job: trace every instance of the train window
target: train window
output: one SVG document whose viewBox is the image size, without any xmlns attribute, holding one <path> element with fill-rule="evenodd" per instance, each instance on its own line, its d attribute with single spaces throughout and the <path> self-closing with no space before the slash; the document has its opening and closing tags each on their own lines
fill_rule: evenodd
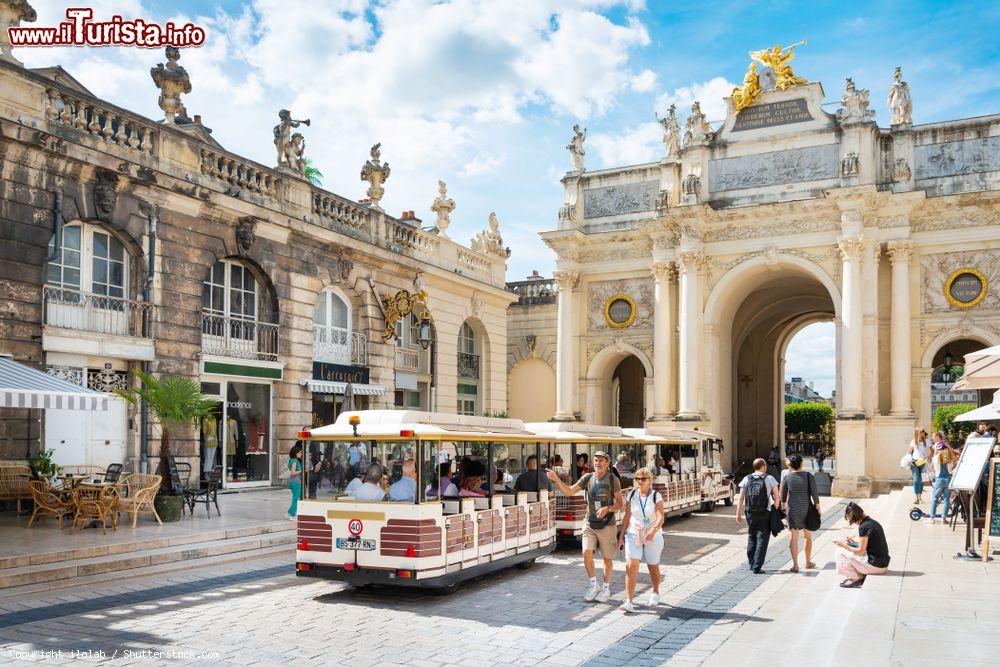
<svg viewBox="0 0 1000 667">
<path fill-rule="evenodd" d="M 706 468 L 710 468 L 714 467 L 714 449 L 715 441 L 712 439 L 702 441 L 703 461 L 703 466 Z"/>
</svg>

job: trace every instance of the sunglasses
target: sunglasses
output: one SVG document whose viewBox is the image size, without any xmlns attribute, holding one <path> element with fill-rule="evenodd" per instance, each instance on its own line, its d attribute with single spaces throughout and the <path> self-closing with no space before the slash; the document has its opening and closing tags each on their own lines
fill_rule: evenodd
<svg viewBox="0 0 1000 667">
<path fill-rule="evenodd" d="M 635 480 L 638 481 L 650 481 L 653 479 L 650 477 L 635 477 Z"/>
</svg>

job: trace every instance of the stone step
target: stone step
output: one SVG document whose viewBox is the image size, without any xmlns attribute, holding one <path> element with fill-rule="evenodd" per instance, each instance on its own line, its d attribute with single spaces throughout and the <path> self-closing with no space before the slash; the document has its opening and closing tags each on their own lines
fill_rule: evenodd
<svg viewBox="0 0 1000 667">
<path fill-rule="evenodd" d="M 180 535 L 138 538 L 124 542 L 115 542 L 113 533 L 108 532 L 109 544 L 72 547 L 29 554 L 0 557 L 0 576 L 4 575 L 6 570 L 17 568 L 106 556 L 111 556 L 163 548 L 275 533 L 294 533 L 297 524 L 287 521 L 275 521 L 247 526 L 224 528 L 187 533 Z M 51 525 L 23 528 L 27 531 L 59 530 Z M 71 544 L 74 536 L 64 530 L 65 541 L 67 545 Z M 127 522 L 123 522 L 119 527 L 119 532 L 129 530 Z M 168 532 L 172 524 L 168 524 L 163 527 L 163 532 Z"/>
<path fill-rule="evenodd" d="M 240 554 L 276 547 L 287 549 L 294 543 L 296 537 L 294 531 L 285 530 L 229 539 L 215 539 L 120 553 L 4 569 L 0 571 L 0 590 L 58 581 L 71 580 L 88 576 L 182 562 L 186 563 L 229 554 Z"/>
</svg>

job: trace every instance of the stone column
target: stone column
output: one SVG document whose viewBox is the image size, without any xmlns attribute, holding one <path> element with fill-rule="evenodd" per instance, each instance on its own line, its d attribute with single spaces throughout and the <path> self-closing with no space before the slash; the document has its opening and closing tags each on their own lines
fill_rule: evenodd
<svg viewBox="0 0 1000 667">
<path fill-rule="evenodd" d="M 652 420 L 657 421 L 670 419 L 671 377 L 670 361 L 672 357 L 673 341 L 673 325 L 671 296 L 671 284 L 676 281 L 676 269 L 670 262 L 660 262 L 652 265 L 651 270 L 655 280 L 654 299 L 653 389 Z"/>
<path fill-rule="evenodd" d="M 841 308 L 842 334 L 840 357 L 840 363 L 842 371 L 841 393 L 838 397 L 838 419 L 863 419 L 862 396 L 863 315 L 862 304 L 861 265 L 862 254 L 865 248 L 865 240 L 858 236 L 842 238 L 838 243 L 843 258 L 842 269 L 842 304 Z"/>
<path fill-rule="evenodd" d="M 579 284 L 580 274 L 575 271 L 556 271 L 553 275 L 559 286 L 558 301 L 557 356 L 556 377 L 557 384 L 556 413 L 552 419 L 559 421 L 571 421 L 576 419 L 573 409 L 574 386 L 577 379 L 576 367 L 578 338 L 576 328 L 578 317 L 576 310 L 576 291 Z"/>
<path fill-rule="evenodd" d="M 912 252 L 912 242 L 908 240 L 889 242 L 888 248 L 891 264 L 891 315 L 890 338 L 891 378 L 891 414 L 898 416 L 912 416 L 911 377 L 911 330 L 909 262 Z"/>
<path fill-rule="evenodd" d="M 678 262 L 680 277 L 680 392 L 678 421 L 697 421 L 703 418 L 698 404 L 701 374 L 703 370 L 701 363 L 702 317 L 702 295 L 701 284 L 706 263 L 706 256 L 701 251 L 683 251 L 678 253 Z"/>
</svg>

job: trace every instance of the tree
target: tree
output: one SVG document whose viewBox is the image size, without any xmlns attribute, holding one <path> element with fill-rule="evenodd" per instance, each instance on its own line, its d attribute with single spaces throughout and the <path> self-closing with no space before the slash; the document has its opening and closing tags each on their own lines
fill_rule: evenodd
<svg viewBox="0 0 1000 667">
<path fill-rule="evenodd" d="M 974 428 L 976 422 L 955 422 L 956 417 L 977 408 L 976 404 L 964 403 L 949 405 L 942 405 L 937 408 L 932 419 L 932 425 L 933 429 L 942 433 L 948 442 L 955 444 L 963 441 Z"/>
<path fill-rule="evenodd" d="M 206 398 L 197 382 L 189 378 L 178 376 L 169 376 L 159 379 L 137 370 L 134 375 L 141 381 L 142 386 L 133 386 L 129 391 L 115 390 L 116 394 L 135 405 L 142 401 L 160 424 L 161 432 L 161 440 L 158 472 L 164 482 L 160 490 L 171 492 L 165 460 L 170 454 L 171 432 L 174 428 L 194 423 L 210 415 L 217 401 Z"/>
<path fill-rule="evenodd" d="M 825 428 L 834 421 L 834 411 L 832 407 L 824 403 L 803 402 L 785 404 L 785 434 L 796 434 L 800 433 L 812 435 L 817 435 L 822 433 Z"/>
<path fill-rule="evenodd" d="M 304 157 L 303 161 L 305 168 L 305 175 L 311 184 L 321 187 L 323 175 L 319 169 L 315 167 L 312 158 Z"/>
</svg>

